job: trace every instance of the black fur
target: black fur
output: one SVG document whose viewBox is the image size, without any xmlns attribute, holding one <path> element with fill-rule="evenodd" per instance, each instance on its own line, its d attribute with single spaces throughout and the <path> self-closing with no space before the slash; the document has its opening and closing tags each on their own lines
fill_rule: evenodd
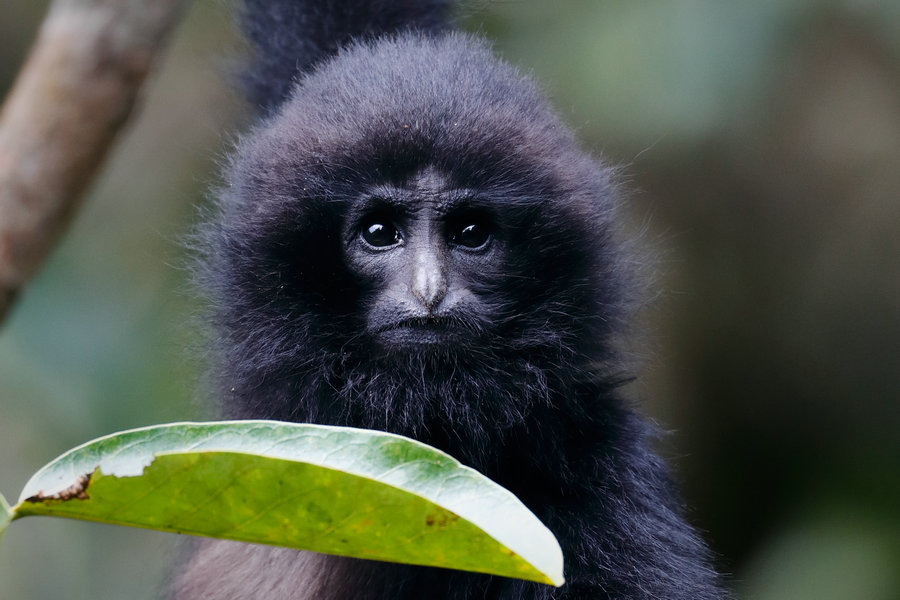
<svg viewBox="0 0 900 600">
<path fill-rule="evenodd" d="M 216 376 L 227 416 L 316 422 L 387 430 L 422 439 L 477 468 L 519 496 L 557 535 L 565 552 L 567 585 L 560 589 L 501 578 L 316 555 L 223 542 L 201 542 L 175 585 L 175 598 L 550 599 L 709 599 L 726 597 L 709 565 L 708 551 L 685 521 L 663 464 L 648 448 L 652 430 L 628 408 L 618 389 L 626 376 L 614 342 L 628 313 L 630 286 L 625 254 L 611 233 L 616 191 L 610 172 L 577 148 L 572 135 L 547 106 L 532 83 L 495 58 L 482 42 L 446 29 L 446 2 L 307 2 L 248 0 L 243 19 L 262 60 L 251 93 L 262 108 L 263 119 L 236 146 L 220 197 L 220 216 L 203 229 L 206 258 L 200 274 L 212 297 L 221 363 Z M 366 331 L 372 296 L 346 264 L 345 219 L 365 190 L 383 183 L 402 185 L 429 169 L 493 207 L 508 252 L 473 288 L 483 310 L 460 316 L 472 337 L 451 346 L 382 349 Z"/>
<path fill-rule="evenodd" d="M 298 75 L 309 70 L 317 61 L 334 54 L 343 46 L 354 40 L 373 40 L 381 36 L 414 29 L 422 32 L 439 33 L 449 29 L 448 16 L 452 0 L 370 0 L 363 2 L 340 0 L 293 1 L 289 0 L 244 0 L 239 14 L 242 27 L 255 52 L 252 64 L 241 74 L 248 98 L 264 112 L 271 112 L 288 96 Z"/>
</svg>

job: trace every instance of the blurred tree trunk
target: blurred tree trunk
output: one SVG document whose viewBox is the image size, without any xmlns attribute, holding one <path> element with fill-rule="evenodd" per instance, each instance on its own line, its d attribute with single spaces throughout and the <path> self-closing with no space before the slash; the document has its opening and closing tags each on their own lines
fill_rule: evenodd
<svg viewBox="0 0 900 600">
<path fill-rule="evenodd" d="M 32 277 L 72 219 L 82 197 L 101 166 L 116 137 L 134 110 L 141 86 L 179 16 L 185 0 L 54 0 L 29 57 L 0 112 L 0 322 L 4 319 L 18 294 Z"/>
</svg>

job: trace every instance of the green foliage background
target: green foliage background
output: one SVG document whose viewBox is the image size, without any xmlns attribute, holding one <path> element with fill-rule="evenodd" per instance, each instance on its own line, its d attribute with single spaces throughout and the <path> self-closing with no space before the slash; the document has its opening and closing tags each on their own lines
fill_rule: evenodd
<svg viewBox="0 0 900 600">
<path fill-rule="evenodd" d="M 632 226 L 659 257 L 649 269 L 657 296 L 644 313 L 651 339 L 636 348 L 647 364 L 634 391 L 649 413 L 674 432 L 660 448 L 677 466 L 694 516 L 748 598 L 900 600 L 900 168 L 900 5 L 892 0 L 764 0 L 748 3 L 570 0 L 555 2 L 474 2 L 466 21 L 495 40 L 498 52 L 538 77 L 566 120 L 577 128 L 585 145 L 626 170 Z M 180 240 L 188 231 L 242 113 L 222 82 L 234 36 L 224 2 L 195 1 L 146 97 L 145 111 L 125 136 L 63 243 L 0 332 L 0 492 L 14 499 L 31 473 L 60 452 L 93 437 L 129 427 L 197 417 L 203 345 L 192 320 L 198 306 L 188 286 Z M 9 529 L 0 548 L 0 598 L 154 598 L 173 550 L 173 535 L 58 520 L 27 519 Z M 0 18 L 0 93 L 7 91 L 39 24 L 46 2 L 5 0 Z"/>
</svg>

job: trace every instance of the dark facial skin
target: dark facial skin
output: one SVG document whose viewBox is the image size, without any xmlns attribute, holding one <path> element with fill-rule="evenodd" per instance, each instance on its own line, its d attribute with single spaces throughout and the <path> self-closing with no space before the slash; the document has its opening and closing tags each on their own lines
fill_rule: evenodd
<svg viewBox="0 0 900 600">
<path fill-rule="evenodd" d="M 486 207 L 479 206 L 472 193 L 451 187 L 445 178 L 432 169 L 425 169 L 402 186 L 387 185 L 379 186 L 367 193 L 351 211 L 345 226 L 346 263 L 365 285 L 369 301 L 366 319 L 366 333 L 386 348 L 413 344 L 424 347 L 449 343 L 478 333 L 466 325 L 465 314 L 480 314 L 480 299 L 473 289 L 479 275 L 492 270 L 502 258 L 504 245 L 502 233 Z"/>
</svg>

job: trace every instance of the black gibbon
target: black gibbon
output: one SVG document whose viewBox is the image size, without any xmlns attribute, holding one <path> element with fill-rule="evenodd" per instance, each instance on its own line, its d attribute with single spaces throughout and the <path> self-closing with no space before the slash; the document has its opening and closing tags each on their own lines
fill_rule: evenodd
<svg viewBox="0 0 900 600">
<path fill-rule="evenodd" d="M 485 42 L 454 29 L 448 16 L 452 3 L 438 0 L 246 0 L 240 18 L 255 55 L 242 74 L 247 96 L 258 110 L 258 121 L 235 145 L 218 194 L 218 215 L 199 232 L 204 257 L 198 273 L 212 300 L 218 362 L 214 375 L 224 417 L 277 419 L 379 429 L 414 437 L 445 451 L 511 490 L 556 534 L 564 551 L 566 584 L 560 588 L 492 576 L 352 559 L 223 541 L 198 540 L 174 580 L 170 595 L 177 600 L 629 599 L 704 600 L 726 598 L 705 546 L 686 521 L 664 465 L 648 446 L 654 430 L 631 410 L 621 391 L 625 365 L 615 343 L 628 316 L 632 288 L 627 254 L 613 232 L 617 193 L 613 173 L 582 150 L 530 80 L 494 56 Z"/>
</svg>

